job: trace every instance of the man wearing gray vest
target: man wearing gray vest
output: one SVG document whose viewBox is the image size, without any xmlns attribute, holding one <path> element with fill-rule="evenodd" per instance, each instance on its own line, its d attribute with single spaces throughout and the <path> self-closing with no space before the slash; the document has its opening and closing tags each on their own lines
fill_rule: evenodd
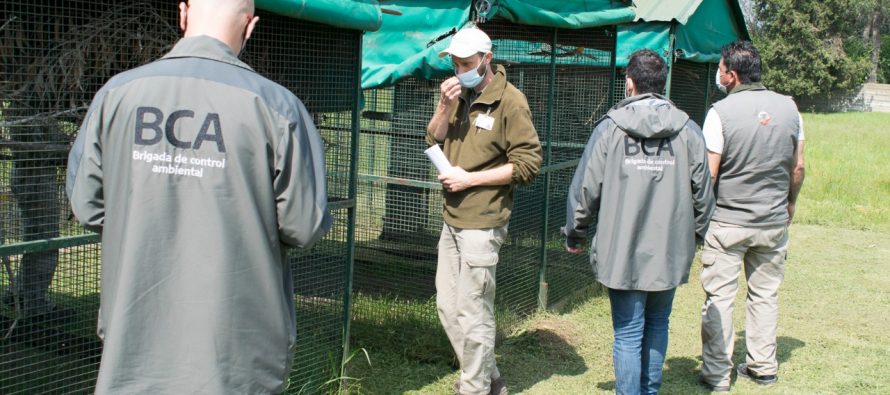
<svg viewBox="0 0 890 395">
<path fill-rule="evenodd" d="M 706 297 L 702 310 L 702 352 L 703 364 L 699 382 L 714 392 L 729 392 L 733 349 L 733 305 L 738 289 L 738 277 L 743 267 L 747 282 L 745 341 L 747 349 L 746 361 L 738 365 L 738 375 L 761 385 L 769 385 L 777 382 L 777 292 L 783 277 L 788 238 L 788 225 L 794 216 L 796 200 L 804 179 L 804 150 L 802 120 L 792 99 L 768 90 L 761 83 L 761 61 L 756 49 L 749 41 L 736 41 L 722 48 L 717 79 L 718 86 L 729 91 L 729 96 L 713 105 L 706 117 L 703 129 L 709 156 L 709 163 L 714 183 L 717 206 L 707 233 L 703 251 L 701 280 Z"/>
</svg>

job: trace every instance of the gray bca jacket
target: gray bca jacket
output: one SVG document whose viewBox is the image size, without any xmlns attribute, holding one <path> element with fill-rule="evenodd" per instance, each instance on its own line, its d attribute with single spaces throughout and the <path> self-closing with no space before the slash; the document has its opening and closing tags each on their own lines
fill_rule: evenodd
<svg viewBox="0 0 890 395">
<path fill-rule="evenodd" d="M 74 213 L 85 226 L 102 232 L 101 304 L 97 329 L 104 345 L 96 392 L 119 394 L 258 394 L 284 391 L 292 359 L 296 334 L 292 274 L 285 256 L 285 245 L 307 247 L 322 237 L 332 224 L 327 208 L 323 143 L 306 109 L 292 93 L 255 73 L 222 42 L 205 36 L 182 39 L 164 59 L 116 76 L 99 91 L 91 105 L 69 157 L 67 190 Z"/>
<path fill-rule="evenodd" d="M 654 291 L 668 290 L 688 281 L 689 269 L 694 256 L 697 237 L 703 240 L 714 205 L 706 148 L 700 128 L 682 111 L 660 95 L 646 94 L 626 99 L 615 106 L 598 122 L 588 142 L 573 179 L 567 201 L 567 222 L 563 230 L 569 246 L 579 246 L 592 233 L 591 260 L 598 282 L 611 289 Z"/>
</svg>

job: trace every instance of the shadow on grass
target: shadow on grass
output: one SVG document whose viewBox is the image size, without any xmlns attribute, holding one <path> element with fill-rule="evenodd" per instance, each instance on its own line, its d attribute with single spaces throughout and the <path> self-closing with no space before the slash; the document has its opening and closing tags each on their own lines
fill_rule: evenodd
<svg viewBox="0 0 890 395">
<path fill-rule="evenodd" d="M 555 375 L 568 376 L 577 376 L 587 371 L 586 365 L 582 357 L 580 357 L 572 344 L 571 333 L 560 328 L 540 328 L 527 330 L 517 336 L 506 338 L 498 348 L 498 366 L 508 386 L 511 393 L 521 392 Z"/>
<path fill-rule="evenodd" d="M 694 359 L 686 357 L 667 358 L 664 366 L 662 387 L 659 393 L 670 394 L 687 394 L 691 393 L 706 394 L 711 393 L 699 384 L 698 379 L 701 368 L 702 360 L 700 356 Z M 794 350 L 804 347 L 805 343 L 798 339 L 780 335 L 777 339 L 777 359 L 780 365 L 790 359 Z M 736 337 L 733 356 L 734 367 L 743 362 L 747 351 L 745 345 L 745 334 L 742 330 Z M 615 391 L 615 380 L 607 382 L 600 383 L 596 386 L 602 390 Z M 732 373 L 731 386 L 737 381 L 736 373 Z"/>
<path fill-rule="evenodd" d="M 382 320 L 378 317 L 355 317 L 351 324 L 350 348 L 354 350 L 365 349 L 371 362 L 370 367 L 364 358 L 356 358 L 347 365 L 347 376 L 357 378 L 361 393 L 374 394 L 394 394 L 419 389 L 455 371 L 458 366 L 447 338 L 437 320 L 402 316 Z"/>
<path fill-rule="evenodd" d="M 352 321 L 351 338 L 351 350 L 365 349 L 371 361 L 370 367 L 362 358 L 357 358 L 347 366 L 347 376 L 359 379 L 357 393 L 378 394 L 401 393 L 420 390 L 448 375 L 456 374 L 460 368 L 444 332 L 436 319 L 398 318 L 381 321 L 358 317 Z M 578 375 L 587 371 L 584 361 L 577 353 L 568 334 L 559 328 L 537 328 L 509 337 L 499 336 L 496 348 L 498 366 L 511 392 L 521 392 L 554 375 Z"/>
</svg>

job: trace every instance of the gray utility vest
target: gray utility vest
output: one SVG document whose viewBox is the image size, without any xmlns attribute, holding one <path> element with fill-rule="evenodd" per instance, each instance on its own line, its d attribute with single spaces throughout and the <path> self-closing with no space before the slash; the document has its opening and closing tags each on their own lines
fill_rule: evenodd
<svg viewBox="0 0 890 395">
<path fill-rule="evenodd" d="M 717 206 L 712 220 L 736 225 L 762 227 L 785 224 L 788 220 L 787 206 L 794 155 L 798 144 L 799 116 L 796 105 L 791 98 L 768 90 L 759 84 L 738 86 L 728 97 L 712 105 L 721 119 L 724 138 L 724 146 L 715 191 Z"/>
</svg>

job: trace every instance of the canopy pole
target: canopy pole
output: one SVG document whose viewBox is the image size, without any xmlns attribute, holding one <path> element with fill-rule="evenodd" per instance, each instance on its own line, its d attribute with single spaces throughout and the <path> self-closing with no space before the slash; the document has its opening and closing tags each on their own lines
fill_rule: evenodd
<svg viewBox="0 0 890 395">
<path fill-rule="evenodd" d="M 668 70 L 666 83 L 665 90 L 665 96 L 670 99 L 671 95 L 672 75 L 675 58 L 674 59 L 675 47 L 675 32 L 677 24 L 676 20 L 672 20 L 669 35 L 669 50 L 667 56 L 667 66 Z"/>
</svg>

